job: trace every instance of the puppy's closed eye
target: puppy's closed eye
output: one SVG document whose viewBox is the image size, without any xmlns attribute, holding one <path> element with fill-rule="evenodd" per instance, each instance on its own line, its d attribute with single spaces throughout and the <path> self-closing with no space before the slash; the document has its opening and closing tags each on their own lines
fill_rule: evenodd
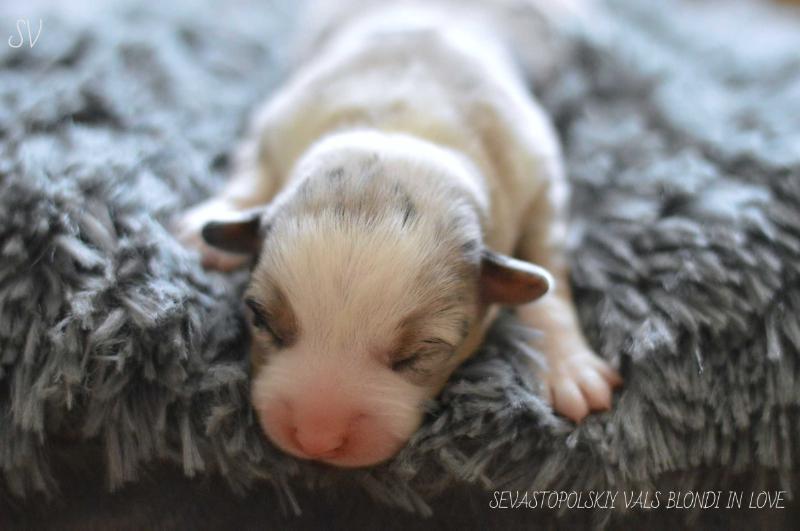
<svg viewBox="0 0 800 531">
<path fill-rule="evenodd" d="M 426 375 L 432 373 L 430 365 L 448 358 L 455 348 L 451 343 L 440 338 L 429 338 L 421 341 L 413 351 L 399 354 L 390 361 L 390 366 L 393 371 L 401 373 L 412 371 L 419 374 Z"/>
<path fill-rule="evenodd" d="M 398 372 L 403 372 L 414 369 L 417 364 L 422 360 L 422 353 L 416 352 L 408 356 L 404 357 L 392 361 L 390 366 L 393 371 Z"/>
<path fill-rule="evenodd" d="M 270 336 L 278 348 L 285 346 L 285 339 L 272 327 L 269 313 L 265 307 L 258 301 L 251 297 L 247 297 L 244 302 L 250 311 L 251 315 L 251 322 L 253 327 L 266 333 Z"/>
</svg>

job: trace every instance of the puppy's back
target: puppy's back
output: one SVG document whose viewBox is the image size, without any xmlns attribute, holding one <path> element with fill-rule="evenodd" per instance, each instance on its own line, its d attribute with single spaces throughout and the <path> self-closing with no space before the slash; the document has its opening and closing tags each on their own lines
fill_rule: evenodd
<svg viewBox="0 0 800 531">
<path fill-rule="evenodd" d="M 397 25 L 416 19 L 425 18 L 430 22 L 440 21 L 442 29 L 459 27 L 478 35 L 488 36 L 502 44 L 523 70 L 526 77 L 535 80 L 547 77 L 569 50 L 569 40 L 564 38 L 570 27 L 582 23 L 592 0 L 397 0 L 393 2 L 382 0 L 305 0 L 302 7 L 299 28 L 292 50 L 294 64 L 303 64 L 333 39 L 371 21 L 380 19 L 393 21 Z"/>
</svg>

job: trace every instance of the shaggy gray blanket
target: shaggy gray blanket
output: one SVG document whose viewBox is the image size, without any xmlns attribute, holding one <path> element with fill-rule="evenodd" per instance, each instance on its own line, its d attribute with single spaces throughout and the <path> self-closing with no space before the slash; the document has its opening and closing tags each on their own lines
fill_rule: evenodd
<svg viewBox="0 0 800 531">
<path fill-rule="evenodd" d="M 682 490 L 721 484 L 702 470 L 773 470 L 788 483 L 800 454 L 800 19 L 786 8 L 737 0 L 695 2 L 612 0 L 588 31 L 574 36 L 575 53 L 554 77 L 536 87 L 562 134 L 574 196 L 573 285 L 587 335 L 600 354 L 621 364 L 626 383 L 611 413 L 595 415 L 577 427 L 558 418 L 519 377 L 525 333 L 506 318 L 495 329 L 481 354 L 458 372 L 409 446 L 394 461 L 370 470 L 339 471 L 295 460 L 276 451 L 261 435 L 248 402 L 247 342 L 238 300 L 247 276 L 210 273 L 164 229 L 170 215 L 210 194 L 224 180 L 230 153 L 254 104 L 279 82 L 282 46 L 290 17 L 284 3 L 242 0 L 226 3 L 222 14 L 212 1 L 184 3 L 123 0 L 104 10 L 88 8 L 71 17 L 47 12 L 35 47 L 0 45 L 0 466 L 7 491 L 19 496 L 59 490 L 47 462 L 50 451 L 65 439 L 101 441 L 110 487 L 136 480 L 146 466 L 166 459 L 180 464 L 187 475 L 219 473 L 235 488 L 275 486 L 288 511 L 303 509 L 292 492 L 299 486 L 323 489 L 339 480 L 358 484 L 380 500 L 426 514 L 430 495 L 459 483 L 541 490 L 656 489 L 663 473 L 683 473 Z M 0 26 L 16 38 L 14 19 L 7 15 Z M 39 18 L 31 12 L 35 37 Z"/>
</svg>

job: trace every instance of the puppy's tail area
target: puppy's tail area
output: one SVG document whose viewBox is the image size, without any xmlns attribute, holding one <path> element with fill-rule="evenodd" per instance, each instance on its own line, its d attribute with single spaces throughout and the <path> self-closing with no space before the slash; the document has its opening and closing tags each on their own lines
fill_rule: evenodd
<svg viewBox="0 0 800 531">
<path fill-rule="evenodd" d="M 591 20 L 595 0 L 303 0 L 299 39 L 295 44 L 296 59 L 305 59 L 328 40 L 331 36 L 351 23 L 371 14 L 389 9 L 396 10 L 401 7 L 445 13 L 448 23 L 470 26 L 484 34 L 490 33 L 501 42 L 529 80 L 535 83 L 548 78 L 570 53 L 576 40 L 570 37 Z"/>
<path fill-rule="evenodd" d="M 577 41 L 575 37 L 593 18 L 594 0 L 461 0 L 467 4 L 475 4 L 476 8 L 484 10 L 487 23 L 503 43 L 507 51 L 518 65 L 529 82 L 536 85 L 543 80 L 549 79 L 573 52 Z"/>
</svg>

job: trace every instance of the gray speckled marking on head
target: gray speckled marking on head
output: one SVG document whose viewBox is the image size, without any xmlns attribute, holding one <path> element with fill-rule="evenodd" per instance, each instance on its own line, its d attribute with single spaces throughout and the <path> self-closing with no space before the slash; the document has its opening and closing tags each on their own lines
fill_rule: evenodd
<svg viewBox="0 0 800 531">
<path fill-rule="evenodd" d="M 338 167 L 331 170 L 327 173 L 327 178 L 332 181 L 336 182 L 341 181 L 344 175 L 344 168 Z"/>
<path fill-rule="evenodd" d="M 402 213 L 402 224 L 405 228 L 408 224 L 412 223 L 417 216 L 417 210 L 412 197 L 409 193 L 402 188 L 398 183 L 399 207 Z"/>
</svg>

